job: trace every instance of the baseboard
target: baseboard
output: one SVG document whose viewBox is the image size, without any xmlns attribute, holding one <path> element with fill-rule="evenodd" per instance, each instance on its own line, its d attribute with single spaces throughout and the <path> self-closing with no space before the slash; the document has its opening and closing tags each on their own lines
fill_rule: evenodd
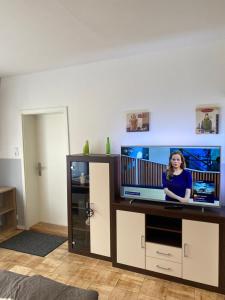
<svg viewBox="0 0 225 300">
<path fill-rule="evenodd" d="M 17 229 L 24 230 L 26 229 L 24 225 L 17 225 Z"/>
</svg>

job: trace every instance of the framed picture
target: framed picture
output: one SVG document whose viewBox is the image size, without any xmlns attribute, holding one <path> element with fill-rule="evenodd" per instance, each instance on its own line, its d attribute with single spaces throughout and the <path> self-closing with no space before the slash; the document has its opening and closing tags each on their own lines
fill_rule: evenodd
<svg viewBox="0 0 225 300">
<path fill-rule="evenodd" d="M 219 132 L 219 107 L 214 107 L 212 106 L 208 107 L 204 106 L 206 107 L 197 107 L 196 110 L 196 133 L 199 134 L 218 134 Z"/>
<path fill-rule="evenodd" d="M 144 132 L 149 131 L 149 112 L 129 112 L 131 113 L 127 113 L 127 120 L 126 131 L 129 132 Z"/>
</svg>

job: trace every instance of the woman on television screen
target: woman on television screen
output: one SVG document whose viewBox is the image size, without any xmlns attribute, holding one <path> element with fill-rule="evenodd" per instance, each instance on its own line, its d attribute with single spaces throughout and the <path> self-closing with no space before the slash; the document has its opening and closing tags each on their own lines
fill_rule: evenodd
<svg viewBox="0 0 225 300">
<path fill-rule="evenodd" d="M 169 159 L 169 165 L 167 170 L 163 173 L 162 178 L 164 191 L 166 195 L 166 200 L 169 201 L 173 201 L 185 203 L 189 202 L 190 197 L 191 193 L 192 183 L 192 177 L 190 172 L 189 171 L 185 169 L 186 165 L 185 160 L 183 155 L 180 151 L 176 151 L 172 153 L 171 152 Z"/>
</svg>

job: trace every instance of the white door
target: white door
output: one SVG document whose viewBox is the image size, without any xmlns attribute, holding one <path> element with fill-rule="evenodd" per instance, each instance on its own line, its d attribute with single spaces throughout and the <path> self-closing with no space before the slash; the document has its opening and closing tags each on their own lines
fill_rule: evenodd
<svg viewBox="0 0 225 300">
<path fill-rule="evenodd" d="M 206 284 L 214 286 L 218 286 L 219 262 L 219 224 L 187 220 L 183 220 L 182 226 L 183 250 L 183 278 L 189 280 Z"/>
<path fill-rule="evenodd" d="M 110 190 L 109 183 L 110 185 L 109 170 L 109 163 L 91 163 L 90 161 L 89 165 L 90 187 L 90 204 L 94 211 L 94 215 L 90 219 L 90 245 L 91 253 L 93 253 L 105 256 L 110 257 L 110 194 Z"/>
<path fill-rule="evenodd" d="M 40 207 L 40 201 L 38 181 L 38 176 L 36 168 L 37 166 L 37 138 L 36 131 L 37 133 L 36 124 L 36 115 L 27 115 L 22 117 L 23 141 L 23 149 L 24 171 L 24 185 L 25 194 L 24 192 L 25 202 L 25 222 L 26 228 L 28 228 L 36 223 L 40 222 L 40 213 L 39 215 Z"/>
<path fill-rule="evenodd" d="M 26 212 L 26 227 L 28 228 L 37 223 L 42 222 L 67 226 L 67 192 L 66 185 L 66 156 L 68 153 L 68 140 L 67 121 L 63 113 L 57 112 L 55 113 L 47 113 L 22 116 L 23 124 L 23 150 L 24 168 L 25 190 Z"/>
<path fill-rule="evenodd" d="M 140 268 L 145 269 L 145 214 L 123 211 L 117 210 L 116 220 L 117 238 L 117 262 L 123 264 Z"/>
</svg>

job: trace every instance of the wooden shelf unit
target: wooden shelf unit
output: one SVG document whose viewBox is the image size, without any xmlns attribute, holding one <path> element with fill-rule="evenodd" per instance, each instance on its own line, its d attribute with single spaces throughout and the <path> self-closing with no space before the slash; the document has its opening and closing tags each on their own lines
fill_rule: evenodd
<svg viewBox="0 0 225 300">
<path fill-rule="evenodd" d="M 17 224 L 16 211 L 16 189 L 13 187 L 0 187 L 0 233 L 4 233 L 6 231 L 10 230 L 15 229 Z"/>
<path fill-rule="evenodd" d="M 182 247 L 182 220 L 180 219 L 162 216 L 147 214 L 146 217 L 146 241 L 161 244 L 167 245 L 169 246 Z"/>
</svg>

